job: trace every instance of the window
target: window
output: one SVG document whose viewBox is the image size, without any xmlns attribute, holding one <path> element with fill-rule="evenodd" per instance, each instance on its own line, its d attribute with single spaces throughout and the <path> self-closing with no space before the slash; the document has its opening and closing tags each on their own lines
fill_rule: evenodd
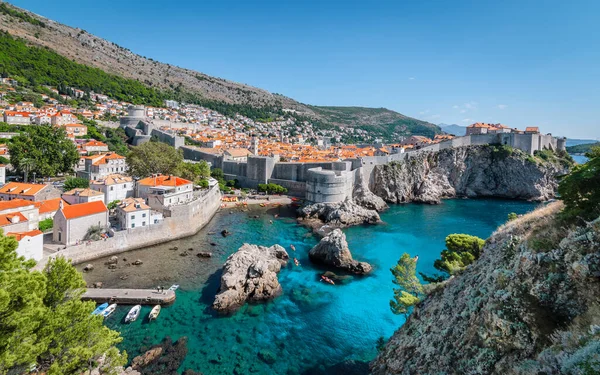
<svg viewBox="0 0 600 375">
<path fill-rule="evenodd" d="M 134 220 L 135 219 L 135 215 L 131 215 L 131 220 Z"/>
<path fill-rule="evenodd" d="M 135 223 L 132 223 L 131 226 L 131 228 L 135 228 Z"/>
<path fill-rule="evenodd" d="M 145 220 L 143 223 L 142 221 L 142 226 L 145 226 L 146 224 Z"/>
<path fill-rule="evenodd" d="M 114 189 L 114 188 L 112 185 L 110 188 L 110 191 L 113 191 Z"/>
<path fill-rule="evenodd" d="M 146 213 L 143 213 L 142 216 L 142 218 L 145 218 L 146 217 Z"/>
</svg>

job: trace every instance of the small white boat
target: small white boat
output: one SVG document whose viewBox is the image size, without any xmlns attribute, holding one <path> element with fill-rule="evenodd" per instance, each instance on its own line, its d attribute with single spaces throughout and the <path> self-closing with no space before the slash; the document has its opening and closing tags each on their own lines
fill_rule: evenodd
<svg viewBox="0 0 600 375">
<path fill-rule="evenodd" d="M 128 313 L 125 318 L 125 323 L 133 322 L 133 321 L 137 320 L 141 310 L 141 305 L 137 305 L 133 307 L 132 307 Z"/>
<path fill-rule="evenodd" d="M 108 303 L 104 303 L 100 305 L 92 312 L 92 315 L 98 315 L 102 313 L 109 305 Z"/>
<path fill-rule="evenodd" d="M 179 288 L 179 285 L 177 284 L 175 284 L 171 286 L 168 290 L 175 291 Z"/>
<path fill-rule="evenodd" d="M 117 308 L 117 304 L 110 304 L 102 313 L 101 311 L 101 315 L 105 318 L 109 317 L 116 309 Z"/>
<path fill-rule="evenodd" d="M 148 317 L 149 321 L 156 320 L 161 310 L 161 306 L 159 305 L 155 305 L 157 306 L 154 306 L 150 313 Z"/>
</svg>

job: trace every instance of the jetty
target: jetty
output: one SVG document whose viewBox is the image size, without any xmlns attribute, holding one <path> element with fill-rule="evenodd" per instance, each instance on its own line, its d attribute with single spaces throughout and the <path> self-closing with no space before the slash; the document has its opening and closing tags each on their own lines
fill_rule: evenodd
<svg viewBox="0 0 600 375">
<path fill-rule="evenodd" d="M 128 305 L 167 305 L 173 303 L 176 297 L 175 291 L 171 290 L 165 290 L 160 292 L 155 289 L 108 289 L 99 288 L 95 289 L 88 289 L 81 297 L 82 300 L 93 301 L 99 303 L 104 303 L 104 302 Z"/>
</svg>

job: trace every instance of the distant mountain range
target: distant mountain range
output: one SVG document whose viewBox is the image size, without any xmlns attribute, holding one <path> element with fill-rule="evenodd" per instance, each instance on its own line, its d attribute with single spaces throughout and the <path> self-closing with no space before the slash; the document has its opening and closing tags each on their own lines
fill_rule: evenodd
<svg viewBox="0 0 600 375">
<path fill-rule="evenodd" d="M 456 135 L 454 136 L 462 136 L 466 135 L 466 127 L 455 124 L 446 124 L 440 123 L 438 125 L 444 133 Z"/>
<path fill-rule="evenodd" d="M 257 113 L 256 119 L 271 118 L 264 113 L 270 112 L 279 117 L 285 109 L 286 116 L 298 119 L 310 119 L 325 125 L 334 125 L 348 127 L 356 127 L 371 131 L 376 135 L 390 136 L 405 135 L 419 135 L 432 136 L 442 132 L 437 125 L 424 121 L 412 118 L 384 108 L 346 107 L 324 107 L 307 105 L 285 96 L 247 85 L 207 75 L 203 73 L 163 63 L 138 55 L 126 48 L 91 34 L 80 28 L 74 28 L 40 16 L 28 11 L 0 1 L 0 29 L 15 37 L 23 39 L 30 45 L 48 48 L 72 61 L 102 70 L 107 73 L 137 81 L 160 92 L 171 91 L 182 97 L 192 94 L 201 99 L 203 105 L 211 109 L 232 111 L 252 117 L 252 113 Z M 31 67 L 18 66 L 23 70 Z"/>
</svg>

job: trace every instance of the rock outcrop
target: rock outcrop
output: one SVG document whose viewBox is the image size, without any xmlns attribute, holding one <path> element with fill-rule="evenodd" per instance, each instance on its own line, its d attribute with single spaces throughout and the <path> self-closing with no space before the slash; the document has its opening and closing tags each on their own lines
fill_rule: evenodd
<svg viewBox="0 0 600 375">
<path fill-rule="evenodd" d="M 353 193 L 353 201 L 360 206 L 370 210 L 374 210 L 380 212 L 388 208 L 388 206 L 382 198 L 376 195 L 369 189 L 368 184 L 363 175 L 362 171 L 356 174 L 356 179 L 354 188 Z"/>
<path fill-rule="evenodd" d="M 345 234 L 339 229 L 335 229 L 324 237 L 318 244 L 309 251 L 309 257 L 312 262 L 323 264 L 357 274 L 366 274 L 372 271 L 371 265 L 365 262 L 359 262 L 353 259 L 352 255 L 348 247 Z"/>
<path fill-rule="evenodd" d="M 381 221 L 377 211 L 365 208 L 354 202 L 351 198 L 347 198 L 345 201 L 333 203 L 317 203 L 305 206 L 299 209 L 299 215 L 301 220 L 305 223 L 315 228 L 322 226 L 323 224 L 327 224 L 331 227 L 346 227 L 354 225 L 367 224 L 374 224 Z"/>
<path fill-rule="evenodd" d="M 600 373 L 600 267 L 600 219 L 581 227 L 569 230 L 559 225 L 555 216 L 562 204 L 555 203 L 509 222 L 497 230 L 487 241 L 480 259 L 470 266 L 461 274 L 448 281 L 445 286 L 436 289 L 417 306 L 406 322 L 393 336 L 371 365 L 372 374 L 493 374 L 514 375 L 537 374 L 585 374 Z"/>
<path fill-rule="evenodd" d="M 286 264 L 289 259 L 288 253 L 279 245 L 267 247 L 248 244 L 244 244 L 233 254 L 228 257 L 223 269 L 220 289 L 213 304 L 213 308 L 222 313 L 232 313 L 246 302 L 258 302 L 272 299 L 283 293 L 277 277 L 282 265 Z"/>
<path fill-rule="evenodd" d="M 411 202 L 438 203 L 444 198 L 465 197 L 493 197 L 541 201 L 554 198 L 557 186 L 557 175 L 565 174 L 569 166 L 567 160 L 556 157 L 552 160 L 545 160 L 541 158 L 530 156 L 519 150 L 490 145 L 449 148 L 438 152 L 417 152 L 400 161 L 376 166 L 373 171 L 372 180 L 373 192 L 388 202 L 395 203 Z"/>
</svg>

